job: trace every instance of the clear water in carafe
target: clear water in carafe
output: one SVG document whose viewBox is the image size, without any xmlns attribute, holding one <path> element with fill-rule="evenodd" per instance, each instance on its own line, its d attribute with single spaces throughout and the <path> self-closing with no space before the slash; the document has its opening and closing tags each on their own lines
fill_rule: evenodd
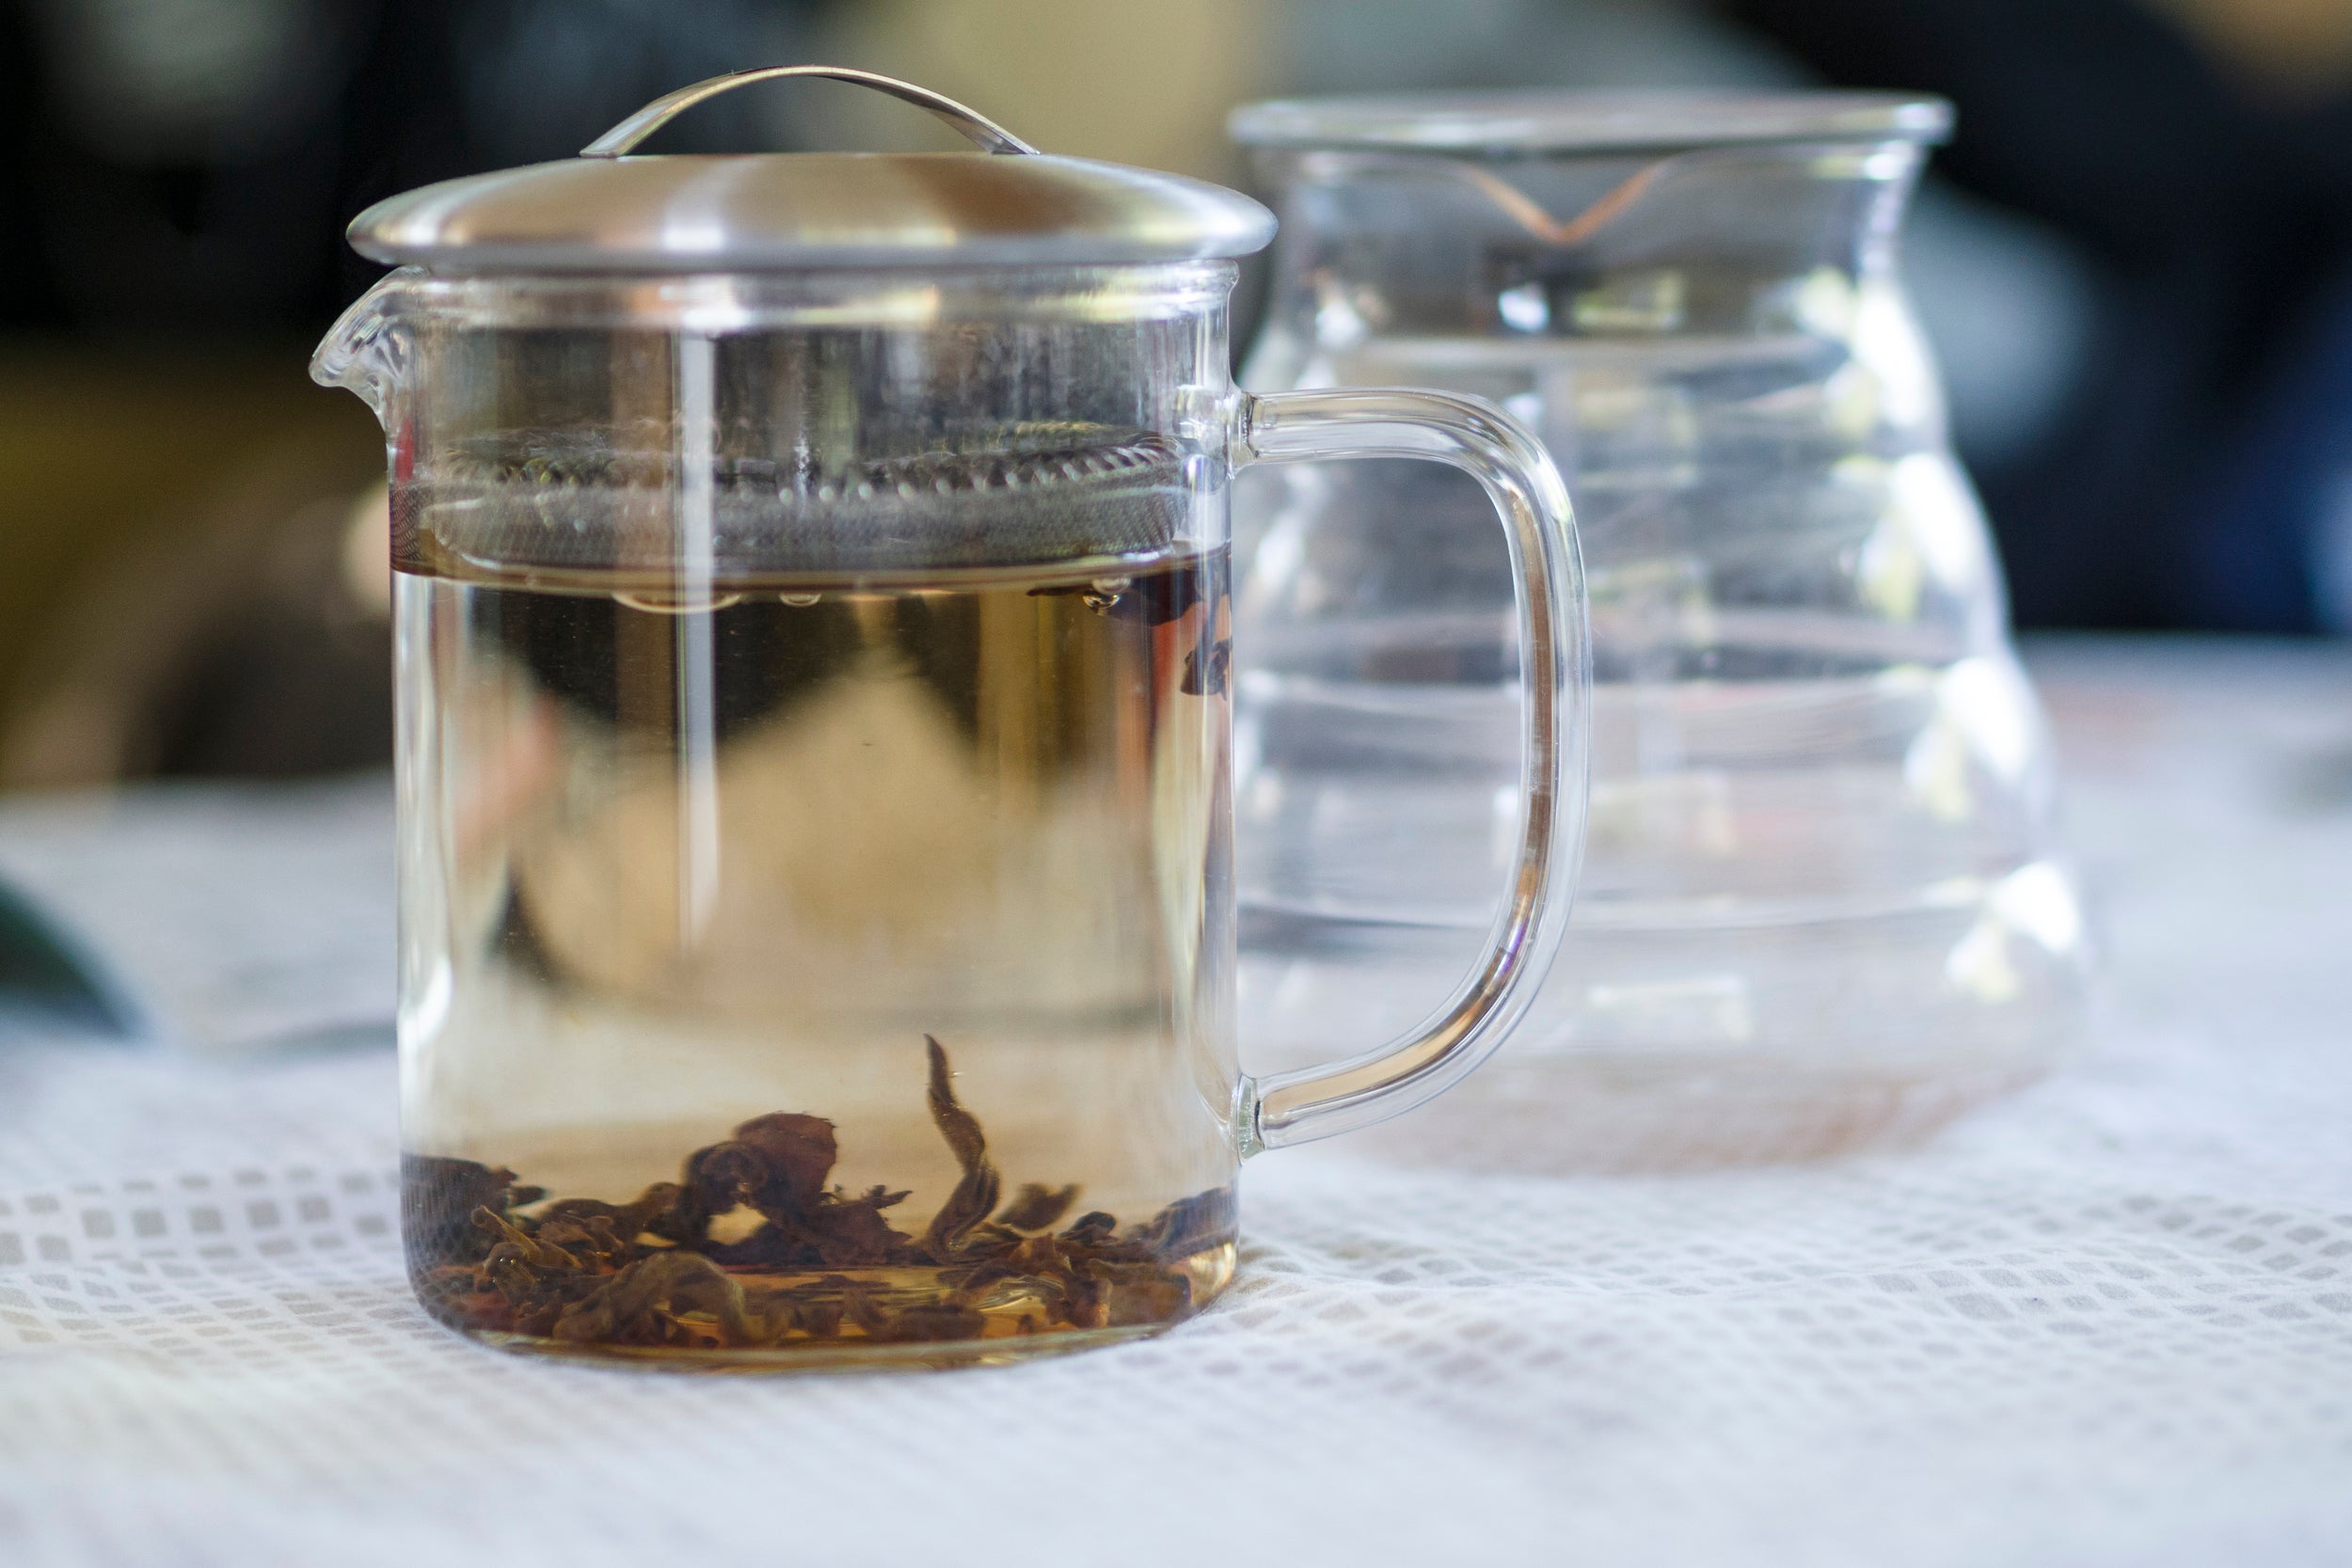
<svg viewBox="0 0 2352 1568">
<path fill-rule="evenodd" d="M 1588 560 L 1596 661 L 1589 841 L 1569 939 L 1529 1020 L 1491 1063 L 1427 1112 L 1373 1134 L 1405 1152 L 1510 1164 L 1670 1165 L 1820 1152 L 1922 1126 L 2040 1069 L 2077 1006 L 2082 932 L 2072 883 L 2046 843 L 2051 784 L 2040 710 L 2008 647 L 1981 523 L 1947 454 L 1922 440 L 1857 446 L 1834 408 L 1845 355 L 1797 338 L 1783 343 L 1607 345 L 1375 341 L 1330 374 L 1342 384 L 1433 382 L 1491 397 L 1538 428 L 1568 474 Z M 1271 1068 L 1412 1022 L 1472 961 L 1511 861 L 1519 727 L 1507 560 L 1483 498 L 1465 481 L 1406 465 L 1365 464 L 1274 479 L 1237 505 L 1250 528 L 1238 700 L 1245 1033 Z"/>
</svg>

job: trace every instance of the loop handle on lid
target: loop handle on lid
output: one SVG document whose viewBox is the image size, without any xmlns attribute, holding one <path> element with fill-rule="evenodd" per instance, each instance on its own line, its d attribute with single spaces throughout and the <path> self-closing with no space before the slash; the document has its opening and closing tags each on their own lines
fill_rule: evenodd
<svg viewBox="0 0 2352 1568">
<path fill-rule="evenodd" d="M 918 86 L 877 73 L 849 68 L 807 65 L 765 68 L 721 75 L 672 92 L 635 112 L 585 148 L 582 157 L 613 158 L 626 154 L 679 113 L 713 96 L 751 83 L 787 77 L 818 77 L 863 85 L 925 109 L 991 154 L 1037 154 L 1038 150 L 966 106 Z"/>
</svg>

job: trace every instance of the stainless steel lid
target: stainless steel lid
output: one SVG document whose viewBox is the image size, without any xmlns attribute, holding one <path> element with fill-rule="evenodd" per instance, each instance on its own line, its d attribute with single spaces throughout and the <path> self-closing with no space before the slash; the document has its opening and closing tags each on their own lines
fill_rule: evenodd
<svg viewBox="0 0 2352 1568">
<path fill-rule="evenodd" d="M 690 87 L 647 106 L 572 159 L 445 182 L 384 200 L 362 213 L 348 231 L 353 247 L 373 260 L 450 272 L 697 272 L 856 266 L 1123 264 L 1246 256 L 1265 246 L 1276 219 L 1256 201 L 1209 182 L 1113 164 L 1042 154 L 960 103 L 891 78 L 832 67 L 789 67 L 742 72 Z M 723 156 L 627 156 L 635 145 L 689 105 L 747 83 L 788 76 L 820 76 L 858 83 L 915 103 L 955 127 L 984 151 L 944 154 L 803 153 Z"/>
<path fill-rule="evenodd" d="M 1228 125 L 1235 140 L 1255 147 L 1513 153 L 1682 149 L 1723 144 L 1863 140 L 1942 141 L 1951 133 L 1952 112 L 1947 101 L 1920 96 L 1830 91 L 1760 94 L 1679 91 L 1430 93 L 1276 101 L 1240 106 Z"/>
</svg>

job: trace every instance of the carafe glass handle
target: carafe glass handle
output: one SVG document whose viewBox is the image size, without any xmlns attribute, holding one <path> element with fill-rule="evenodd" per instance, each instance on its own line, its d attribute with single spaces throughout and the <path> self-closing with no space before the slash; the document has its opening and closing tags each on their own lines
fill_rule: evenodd
<svg viewBox="0 0 2352 1568">
<path fill-rule="evenodd" d="M 1441 1008 L 1408 1035 L 1353 1058 L 1245 1082 L 1241 1131 L 1244 1153 L 1312 1140 L 1378 1122 L 1435 1097 L 1478 1066 L 1522 1018 L 1561 943 L 1583 842 L 1590 670 L 1586 599 L 1571 507 L 1562 479 L 1534 436 L 1497 407 L 1480 399 L 1406 389 L 1363 388 L 1301 391 L 1244 398 L 1235 445 L 1240 461 L 1295 461 L 1343 458 L 1421 458 L 1456 467 L 1481 483 L 1502 518 L 1515 572 L 1523 702 L 1520 837 L 1505 898 L 1481 958 Z"/>
</svg>

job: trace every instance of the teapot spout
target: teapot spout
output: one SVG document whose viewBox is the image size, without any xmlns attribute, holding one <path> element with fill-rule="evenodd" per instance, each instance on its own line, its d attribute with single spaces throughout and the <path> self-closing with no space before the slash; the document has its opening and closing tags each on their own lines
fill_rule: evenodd
<svg viewBox="0 0 2352 1568">
<path fill-rule="evenodd" d="M 421 268 L 398 269 L 378 281 L 342 314 L 315 350 L 309 369 L 312 379 L 321 386 L 348 388 L 366 403 L 389 433 L 394 424 L 393 405 L 406 386 L 412 355 L 410 336 L 405 325 L 407 298 L 425 275 Z"/>
</svg>

